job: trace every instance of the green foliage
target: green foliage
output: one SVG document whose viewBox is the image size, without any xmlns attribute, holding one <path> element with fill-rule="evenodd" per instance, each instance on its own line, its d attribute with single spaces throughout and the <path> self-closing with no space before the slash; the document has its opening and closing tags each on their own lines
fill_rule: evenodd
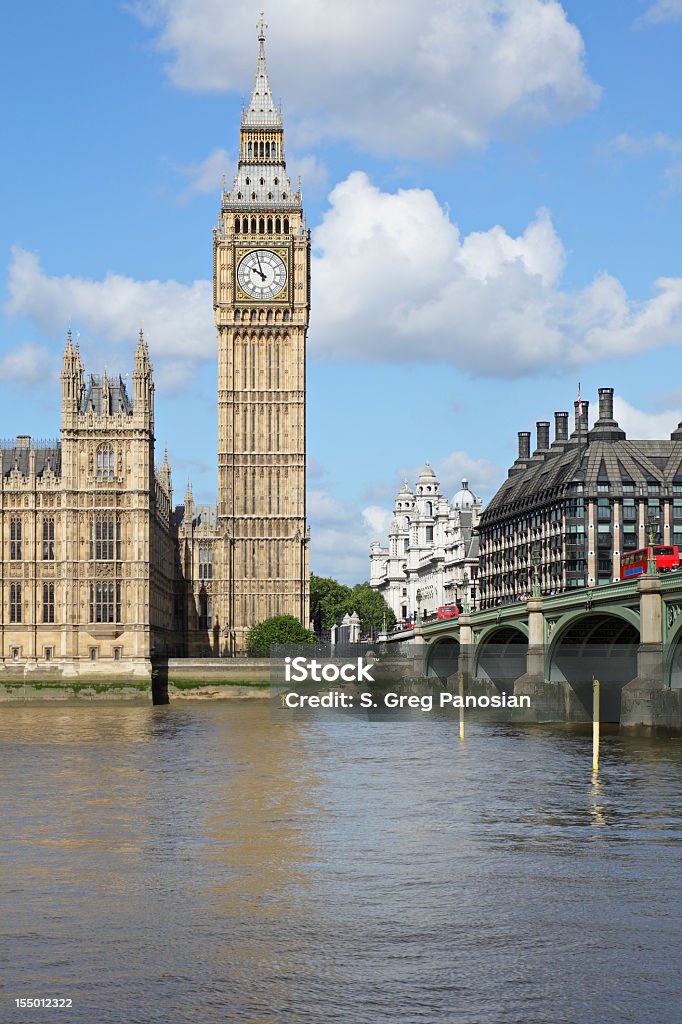
<svg viewBox="0 0 682 1024">
<path fill-rule="evenodd" d="M 303 627 L 297 619 L 289 615 L 282 615 L 272 617 L 252 626 L 248 632 L 246 643 L 248 655 L 254 657 L 268 657 L 270 653 L 270 646 L 274 644 L 311 644 L 316 642 L 315 634 Z"/>
<path fill-rule="evenodd" d="M 310 581 L 310 603 L 311 617 L 317 628 L 325 630 L 330 629 L 347 612 L 352 612 L 352 593 L 351 589 L 331 578 L 319 577 L 311 574 Z"/>
<path fill-rule="evenodd" d="M 367 634 L 373 631 L 377 631 L 382 628 L 385 614 L 387 628 L 391 629 L 396 621 L 395 613 L 389 607 L 381 594 L 370 586 L 369 582 L 363 582 L 353 587 L 352 596 L 354 609 L 360 617 L 363 633 Z"/>
<path fill-rule="evenodd" d="M 351 588 L 342 584 L 331 578 L 323 578 L 311 574 L 310 585 L 310 606 L 312 620 L 322 629 L 329 629 L 347 613 L 357 612 L 360 619 L 363 634 L 382 629 L 385 614 L 387 627 L 391 629 L 397 619 L 379 592 L 371 588 L 369 582 L 360 583 Z"/>
</svg>

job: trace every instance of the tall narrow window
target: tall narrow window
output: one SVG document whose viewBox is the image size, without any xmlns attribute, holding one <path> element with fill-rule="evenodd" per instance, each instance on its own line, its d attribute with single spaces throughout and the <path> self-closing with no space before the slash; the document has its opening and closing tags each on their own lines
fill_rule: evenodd
<svg viewBox="0 0 682 1024">
<path fill-rule="evenodd" d="M 55 619 L 54 590 L 54 583 L 47 583 L 43 585 L 43 608 L 42 619 L 43 623 L 54 623 Z"/>
<path fill-rule="evenodd" d="M 50 516 L 43 517 L 43 560 L 54 560 L 54 547 L 55 525 L 54 517 Z"/>
<path fill-rule="evenodd" d="M 204 592 L 199 595 L 199 629 L 211 629 L 213 624 L 213 603 L 212 598 Z"/>
<path fill-rule="evenodd" d="M 240 229 L 241 223 L 239 216 L 235 219 L 235 223 L 234 230 L 236 234 L 240 233 Z"/>
<path fill-rule="evenodd" d="M 121 529 L 120 518 L 113 513 L 101 513 L 92 517 L 90 521 L 90 560 L 102 561 L 121 560 Z"/>
<path fill-rule="evenodd" d="M 101 445 L 97 451 L 97 481 L 108 481 L 114 479 L 115 460 L 113 448 L 108 445 Z"/>
<path fill-rule="evenodd" d="M 10 623 L 22 623 L 22 587 L 21 583 L 15 583 L 10 585 Z"/>
<path fill-rule="evenodd" d="M 265 155 L 266 159 L 270 159 L 270 143 L 266 141 L 265 146 Z"/>
<path fill-rule="evenodd" d="M 284 234 L 288 234 L 289 232 L 289 219 L 285 217 L 283 223 L 283 228 Z"/>
<path fill-rule="evenodd" d="M 247 151 L 247 155 L 249 159 L 251 159 L 253 155 L 253 146 L 252 142 L 248 142 Z"/>
<path fill-rule="evenodd" d="M 22 521 L 20 517 L 14 516 L 10 518 L 10 560 L 17 561 L 22 559 Z"/>
<path fill-rule="evenodd" d="M 208 545 L 201 545 L 199 551 L 199 579 L 206 580 L 213 578 L 213 548 Z"/>
</svg>

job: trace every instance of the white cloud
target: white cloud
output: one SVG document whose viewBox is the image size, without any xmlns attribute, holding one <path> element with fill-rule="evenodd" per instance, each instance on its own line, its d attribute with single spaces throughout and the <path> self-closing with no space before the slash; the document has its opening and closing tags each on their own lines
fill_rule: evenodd
<svg viewBox="0 0 682 1024">
<path fill-rule="evenodd" d="M 614 417 L 630 439 L 647 440 L 655 440 L 668 437 L 677 427 L 682 417 L 679 409 L 651 413 L 638 409 L 619 396 L 614 396 Z"/>
<path fill-rule="evenodd" d="M 585 71 L 583 39 L 558 0 L 462 0 L 448 4 L 438 0 L 378 0 L 370 5 L 363 0 L 282 0 L 269 14 L 268 66 L 275 95 L 285 95 L 287 111 L 298 117 L 297 136 L 305 146 L 324 137 L 347 140 L 379 154 L 413 157 L 446 155 L 455 148 L 480 146 L 511 124 L 543 122 L 575 116 L 594 104 L 599 92 Z M 132 7 L 142 22 L 157 32 L 155 45 L 170 58 L 167 71 L 177 87 L 201 90 L 236 90 L 248 96 L 256 65 L 255 7 L 247 0 L 143 0 Z"/>
<path fill-rule="evenodd" d="M 199 194 L 214 193 L 218 196 L 223 176 L 229 179 L 234 173 L 232 160 L 227 150 L 223 148 L 217 148 L 200 163 L 188 165 L 179 169 L 180 173 L 189 179 L 183 194 L 186 198 Z"/>
<path fill-rule="evenodd" d="M 311 571 L 317 575 L 333 577 L 350 586 L 369 578 L 369 548 L 371 541 L 375 539 L 373 528 L 374 523 L 372 509 L 367 516 L 358 508 L 340 501 L 327 491 L 313 489 L 308 492 L 308 514 L 311 526 Z"/>
<path fill-rule="evenodd" d="M 380 540 L 383 544 L 388 533 L 393 518 L 391 510 L 377 506 L 368 506 L 362 510 L 362 517 L 373 539 Z"/>
<path fill-rule="evenodd" d="M 60 337 L 71 320 L 82 333 L 86 348 L 89 334 L 96 336 L 96 345 L 131 346 L 135 342 L 142 321 L 154 363 L 169 386 L 179 386 L 193 374 L 197 362 L 215 358 L 216 347 L 210 282 L 199 280 L 187 286 L 174 281 L 139 281 L 123 275 L 109 273 L 100 281 L 70 276 L 48 276 L 43 269 L 37 254 L 15 246 L 9 268 L 7 312 L 28 318 L 42 330 Z"/>
<path fill-rule="evenodd" d="M 640 20 L 653 23 L 658 23 L 670 21 L 682 18 L 682 0 L 658 0 L 642 15 Z"/>
<path fill-rule="evenodd" d="M 606 147 L 606 151 L 612 153 L 620 153 L 631 156 L 646 156 L 652 154 L 659 154 L 666 158 L 667 164 L 663 171 L 663 175 L 668 185 L 668 192 L 672 192 L 682 186 L 682 140 L 670 136 L 662 132 L 657 132 L 647 136 L 636 136 L 626 132 L 618 134 L 613 141 Z"/>
<path fill-rule="evenodd" d="M 447 493 L 451 498 L 453 493 L 460 489 L 462 480 L 466 479 L 471 490 L 478 496 L 485 498 L 491 497 L 496 491 L 506 476 L 505 470 L 483 458 L 473 458 L 464 451 L 454 451 L 436 464 L 435 470 L 441 485 L 441 493 Z"/>
<path fill-rule="evenodd" d="M 634 303 L 616 278 L 603 272 L 583 289 L 571 293 L 560 287 L 566 254 L 547 211 L 541 211 L 517 238 L 498 226 L 463 236 L 430 190 L 408 189 L 392 194 L 380 191 L 365 174 L 356 171 L 331 191 L 329 208 L 313 235 L 311 354 L 332 360 L 397 363 L 448 363 L 483 376 L 510 378 L 573 367 L 680 343 L 682 336 L 682 278 L 660 278 L 650 299 Z M 36 254 L 15 248 L 9 270 L 7 311 L 26 317 L 49 334 L 60 336 L 69 319 L 82 331 L 86 346 L 91 335 L 100 346 L 132 346 L 142 320 L 153 358 L 172 386 L 180 386 L 202 361 L 215 359 L 216 347 L 210 282 L 142 281 L 110 272 L 101 280 L 46 274 Z"/>
<path fill-rule="evenodd" d="M 24 343 L 0 358 L 0 380 L 19 382 L 23 384 L 34 384 L 52 380 L 53 375 L 48 352 L 46 348 L 30 343 Z"/>
<path fill-rule="evenodd" d="M 662 278 L 655 282 L 655 295 L 643 304 L 631 301 L 618 280 L 604 272 L 575 294 L 561 289 L 560 280 L 566 256 L 548 213 L 542 210 L 521 235 L 514 238 L 499 226 L 463 237 L 430 190 L 410 189 L 391 194 L 380 191 L 363 172 L 355 172 L 331 191 L 329 209 L 314 234 L 311 352 L 326 358 L 380 362 L 448 362 L 486 376 L 510 377 L 573 366 L 679 343 L 682 333 L 682 278 Z"/>
</svg>

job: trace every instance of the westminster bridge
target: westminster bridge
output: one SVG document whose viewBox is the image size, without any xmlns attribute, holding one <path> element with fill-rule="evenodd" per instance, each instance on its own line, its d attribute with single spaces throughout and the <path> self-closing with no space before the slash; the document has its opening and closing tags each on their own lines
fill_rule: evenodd
<svg viewBox="0 0 682 1024">
<path fill-rule="evenodd" d="M 452 620 L 417 622 L 416 627 L 380 637 L 389 652 L 391 643 L 420 645 L 424 676 L 437 676 L 452 683 L 454 676 L 463 674 L 471 685 L 489 684 L 507 692 L 532 695 L 535 721 L 587 720 L 590 716 L 592 679 L 597 677 L 602 684 L 602 719 L 630 727 L 655 726 L 682 729 L 682 571 L 590 588 L 581 588 L 551 596 L 534 596 L 524 602 L 464 613 Z"/>
</svg>

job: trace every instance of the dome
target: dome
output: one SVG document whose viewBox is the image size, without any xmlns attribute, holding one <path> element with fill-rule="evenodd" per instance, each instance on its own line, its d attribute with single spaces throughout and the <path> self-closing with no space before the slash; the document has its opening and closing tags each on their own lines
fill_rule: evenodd
<svg viewBox="0 0 682 1024">
<path fill-rule="evenodd" d="M 436 479 L 436 475 L 429 462 L 427 460 L 421 471 L 417 483 L 433 483 Z"/>
<path fill-rule="evenodd" d="M 470 509 L 478 500 L 474 494 L 469 488 L 467 479 L 463 479 L 461 489 L 454 495 L 452 503 L 454 508 L 463 509 Z"/>
</svg>

